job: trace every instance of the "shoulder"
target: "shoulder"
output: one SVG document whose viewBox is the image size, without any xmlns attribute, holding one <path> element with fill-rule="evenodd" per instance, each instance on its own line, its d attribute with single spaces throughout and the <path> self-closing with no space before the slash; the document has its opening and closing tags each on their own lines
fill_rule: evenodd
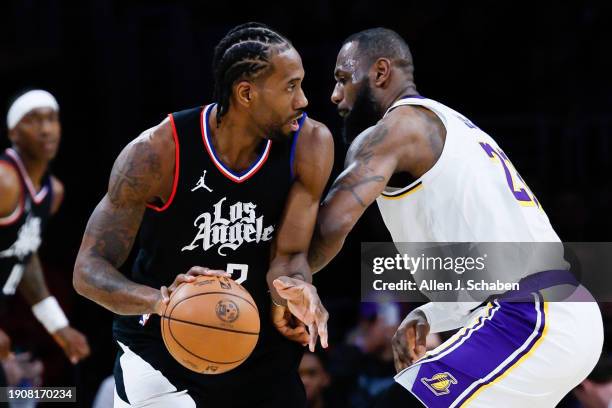
<svg viewBox="0 0 612 408">
<path fill-rule="evenodd" d="M 445 128 L 440 118 L 432 111 L 424 106 L 414 105 L 406 105 L 395 108 L 378 123 L 384 123 L 392 135 L 396 135 L 403 136 L 403 141 L 409 143 L 416 141 L 421 138 L 426 138 L 433 133 L 445 132 Z"/>
<path fill-rule="evenodd" d="M 328 128 L 324 124 L 309 117 L 307 117 L 304 122 L 296 143 L 296 165 L 306 164 L 325 165 L 328 161 L 333 163 L 334 147 L 334 143 L 332 134 Z"/>
<path fill-rule="evenodd" d="M 123 150 L 119 156 L 118 160 L 125 161 L 132 164 L 139 163 L 147 163 L 151 165 L 161 166 L 168 163 L 169 159 L 172 168 L 174 162 L 175 142 L 173 134 L 173 128 L 169 118 L 165 118 L 161 123 L 143 132 L 129 143 Z"/>
<path fill-rule="evenodd" d="M 0 217 L 10 214 L 15 209 L 18 204 L 21 191 L 21 184 L 16 169 L 8 163 L 4 161 L 0 161 Z"/>
<path fill-rule="evenodd" d="M 63 184 L 58 178 L 51 174 L 50 178 L 51 186 L 53 194 L 52 193 L 53 200 L 51 206 L 51 214 L 56 214 L 63 201 L 65 189 Z"/>
<path fill-rule="evenodd" d="M 320 185 L 325 185 L 330 174 L 334 159 L 334 143 L 332 134 L 324 124 L 308 117 L 307 117 L 304 122 L 296 143 L 295 150 L 294 172 L 299 179 L 306 184 L 314 186 L 317 191 Z"/>
<path fill-rule="evenodd" d="M 352 143 L 346 158 L 375 154 L 391 156 L 398 158 L 406 156 L 407 152 L 410 156 L 414 156 L 424 147 L 429 145 L 432 134 L 444 132 L 444 126 L 439 118 L 432 112 L 426 108 L 418 106 L 401 106 L 394 109 L 376 124 L 362 132 Z"/>
<path fill-rule="evenodd" d="M 124 201 L 131 201 L 138 202 L 159 196 L 163 189 L 163 183 L 171 179 L 174 172 L 175 158 L 175 144 L 170 120 L 166 118 L 158 125 L 144 131 L 124 148 L 115 161 L 109 183 L 109 197 L 114 204 Z"/>
<path fill-rule="evenodd" d="M 300 131 L 300 136 L 307 136 L 303 139 L 307 139 L 312 143 L 319 143 L 324 145 L 333 146 L 333 139 L 331 131 L 322 123 L 311 118 L 312 117 L 307 117 L 305 120 L 301 130 Z"/>
</svg>

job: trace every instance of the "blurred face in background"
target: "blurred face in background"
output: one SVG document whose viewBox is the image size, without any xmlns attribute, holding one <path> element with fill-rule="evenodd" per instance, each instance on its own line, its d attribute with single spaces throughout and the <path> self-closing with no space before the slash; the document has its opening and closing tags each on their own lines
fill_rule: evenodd
<svg viewBox="0 0 612 408">
<path fill-rule="evenodd" d="M 55 110 L 51 108 L 38 108 L 32 110 L 21 119 L 14 128 L 9 131 L 9 138 L 13 144 L 26 159 L 34 160 L 49 161 L 53 159 L 57 153 L 61 136 L 61 128 L 59 120 L 59 113 Z"/>
<path fill-rule="evenodd" d="M 317 355 L 312 353 L 306 352 L 301 361 L 299 368 L 299 374 L 304 384 L 308 401 L 311 402 L 321 398 L 324 390 L 329 386 L 330 378 L 322 363 Z"/>
</svg>

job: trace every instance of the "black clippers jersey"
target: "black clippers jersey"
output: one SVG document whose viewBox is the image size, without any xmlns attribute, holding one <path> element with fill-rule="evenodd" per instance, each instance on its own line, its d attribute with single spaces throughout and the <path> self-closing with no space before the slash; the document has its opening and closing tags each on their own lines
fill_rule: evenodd
<svg viewBox="0 0 612 408">
<path fill-rule="evenodd" d="M 226 374 L 211 376 L 196 374 L 203 382 L 221 380 L 223 376 L 233 376 L 245 371 L 245 366 L 275 364 L 267 356 L 279 354 L 278 364 L 297 369 L 301 347 L 279 335 L 270 323 L 270 297 L 266 280 L 272 242 L 279 225 L 293 177 L 291 170 L 294 146 L 299 130 L 285 142 L 263 141 L 256 161 L 245 171 L 238 173 L 226 167 L 215 153 L 207 120 L 215 104 L 171 114 L 170 118 L 173 125 L 176 150 L 175 176 L 172 194 L 162 207 L 149 206 L 145 213 L 139 235 L 139 249 L 132 271 L 131 280 L 156 288 L 172 283 L 177 274 L 187 272 L 193 265 L 229 271 L 233 279 L 245 287 L 256 302 L 261 319 L 260 337 L 254 352 L 244 364 Z M 117 316 L 114 327 L 116 338 L 123 343 L 138 347 L 133 341 L 135 337 L 161 341 L 158 315 L 140 318 Z M 300 121 L 300 129 L 305 118 Z"/>
<path fill-rule="evenodd" d="M 19 203 L 13 214 L 0 219 L 0 298 L 14 294 L 21 280 L 25 267 L 40 245 L 42 238 L 42 233 L 50 216 L 52 200 L 52 189 L 50 177 L 48 173 L 43 177 L 40 191 L 36 193 L 33 185 L 19 156 L 15 150 L 8 148 L 0 157 L 0 165 L 7 165 L 16 169 L 20 182 L 21 194 Z"/>
</svg>

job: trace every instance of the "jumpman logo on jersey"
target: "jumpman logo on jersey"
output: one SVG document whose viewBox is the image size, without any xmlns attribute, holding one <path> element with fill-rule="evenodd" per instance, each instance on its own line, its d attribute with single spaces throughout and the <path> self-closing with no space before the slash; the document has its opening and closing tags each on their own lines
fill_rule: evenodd
<svg viewBox="0 0 612 408">
<path fill-rule="evenodd" d="M 204 170 L 202 177 L 200 177 L 196 185 L 192 190 L 191 188 L 191 192 L 193 192 L 201 188 L 204 188 L 210 192 L 213 192 L 213 190 L 206 185 L 205 182 L 206 170 Z"/>
</svg>

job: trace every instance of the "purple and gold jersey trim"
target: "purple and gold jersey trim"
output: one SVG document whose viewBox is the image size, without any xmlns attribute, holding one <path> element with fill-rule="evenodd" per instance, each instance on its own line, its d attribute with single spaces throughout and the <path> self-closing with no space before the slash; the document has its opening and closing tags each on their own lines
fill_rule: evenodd
<svg viewBox="0 0 612 408">
<path fill-rule="evenodd" d="M 404 188 L 391 192 L 382 192 L 381 194 L 382 198 L 387 199 L 396 200 L 394 199 L 399 199 L 416 192 L 423 188 L 422 181 L 418 181 Z"/>
<path fill-rule="evenodd" d="M 431 408 L 464 407 L 484 390 L 497 382 L 528 358 L 538 347 L 546 336 L 547 305 L 540 294 L 533 293 L 533 302 L 522 303 L 498 301 L 489 304 L 486 313 L 470 326 L 463 329 L 441 349 L 437 349 L 434 354 L 427 355 L 405 371 L 417 370 L 410 391 L 426 406 Z"/>
</svg>

